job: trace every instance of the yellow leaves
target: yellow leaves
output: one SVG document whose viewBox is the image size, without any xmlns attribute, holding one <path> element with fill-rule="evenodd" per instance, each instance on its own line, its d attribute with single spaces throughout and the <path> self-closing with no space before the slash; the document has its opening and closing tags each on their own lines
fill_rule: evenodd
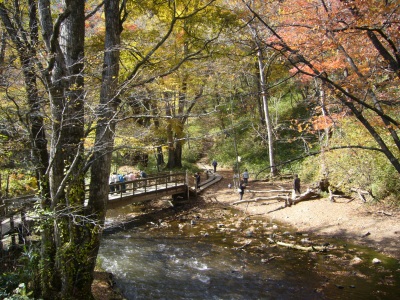
<svg viewBox="0 0 400 300">
<path fill-rule="evenodd" d="M 297 127 L 297 130 L 300 134 L 303 130 L 302 126 L 300 123 Z"/>
</svg>

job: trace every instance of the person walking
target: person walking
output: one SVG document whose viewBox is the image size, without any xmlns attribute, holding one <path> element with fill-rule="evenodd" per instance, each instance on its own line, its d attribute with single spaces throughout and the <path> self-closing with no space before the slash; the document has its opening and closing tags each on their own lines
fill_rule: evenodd
<svg viewBox="0 0 400 300">
<path fill-rule="evenodd" d="M 201 180 L 200 175 L 197 171 L 194 175 L 195 181 L 195 186 L 196 190 L 199 190 L 200 188 L 200 182 Z"/>
<path fill-rule="evenodd" d="M 301 194 L 300 187 L 300 180 L 297 174 L 294 175 L 293 188 L 295 193 Z"/>
<path fill-rule="evenodd" d="M 216 169 L 218 164 L 216 160 L 213 160 L 212 164 L 214 171 L 214 173 L 216 173 Z"/>
<path fill-rule="evenodd" d="M 242 180 L 239 185 L 238 191 L 240 198 L 241 201 L 243 199 L 244 191 L 246 187 L 245 183 Z"/>
<path fill-rule="evenodd" d="M 244 184 L 248 184 L 249 174 L 247 169 L 246 168 L 242 175 Z"/>
</svg>

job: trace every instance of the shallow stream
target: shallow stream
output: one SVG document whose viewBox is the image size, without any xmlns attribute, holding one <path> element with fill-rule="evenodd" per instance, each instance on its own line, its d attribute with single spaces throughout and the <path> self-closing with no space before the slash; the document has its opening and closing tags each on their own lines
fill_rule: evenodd
<svg viewBox="0 0 400 300">
<path fill-rule="evenodd" d="M 297 232 L 291 228 L 254 216 L 247 216 L 240 212 L 216 205 L 203 209 L 175 210 L 170 208 L 141 217 L 139 222 L 135 221 L 129 222 L 106 231 L 104 235 L 99 255 L 102 267 L 114 275 L 116 285 L 127 299 L 283 299 L 399 299 L 400 291 L 400 266 L 399 261 L 384 256 L 369 249 L 354 246 L 339 240 L 318 240 L 305 233 Z M 305 247 L 327 245 L 324 252 L 298 250 L 277 246 L 276 241 L 300 245 Z M 131 214 L 143 208 L 131 205 L 108 215 L 110 223 L 122 214 Z M 379 259 L 380 263 L 372 263 L 373 258 Z"/>
</svg>

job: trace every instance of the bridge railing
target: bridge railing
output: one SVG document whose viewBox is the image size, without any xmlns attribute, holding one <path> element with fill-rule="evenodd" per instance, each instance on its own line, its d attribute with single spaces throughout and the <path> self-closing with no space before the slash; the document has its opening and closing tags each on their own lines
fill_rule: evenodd
<svg viewBox="0 0 400 300">
<path fill-rule="evenodd" d="M 2 204 L 0 206 L 0 256 L 3 249 L 3 245 L 2 241 L 5 236 L 9 236 L 11 239 L 11 244 L 12 246 L 16 245 L 16 236 L 18 236 L 18 241 L 20 244 L 24 243 L 28 233 L 29 233 L 29 228 L 26 215 L 28 210 L 32 208 L 33 204 L 37 202 L 38 198 L 34 195 L 28 195 L 15 198 L 7 199 L 1 199 Z"/>
<path fill-rule="evenodd" d="M 177 173 L 167 173 L 154 175 L 150 175 L 146 178 L 134 179 L 136 180 L 109 184 L 110 190 L 109 195 L 115 198 L 116 196 L 123 197 L 129 195 L 140 194 L 157 191 L 157 190 L 166 189 L 178 186 L 187 185 L 187 174 L 184 172 Z M 86 192 L 88 197 L 89 190 L 87 188 Z"/>
</svg>

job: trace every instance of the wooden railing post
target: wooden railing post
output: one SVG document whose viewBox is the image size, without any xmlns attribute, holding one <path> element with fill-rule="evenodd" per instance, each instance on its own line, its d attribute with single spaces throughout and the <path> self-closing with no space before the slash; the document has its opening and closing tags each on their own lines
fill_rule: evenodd
<svg viewBox="0 0 400 300">
<path fill-rule="evenodd" d="M 8 198 L 9 186 L 9 179 L 10 177 L 8 173 L 7 176 L 6 186 L 5 193 L 5 198 Z"/>
<path fill-rule="evenodd" d="M 18 232 L 19 244 L 25 244 L 25 240 L 27 235 L 27 228 L 26 213 L 24 209 L 22 210 L 21 211 L 21 222 L 18 228 Z"/>
</svg>

